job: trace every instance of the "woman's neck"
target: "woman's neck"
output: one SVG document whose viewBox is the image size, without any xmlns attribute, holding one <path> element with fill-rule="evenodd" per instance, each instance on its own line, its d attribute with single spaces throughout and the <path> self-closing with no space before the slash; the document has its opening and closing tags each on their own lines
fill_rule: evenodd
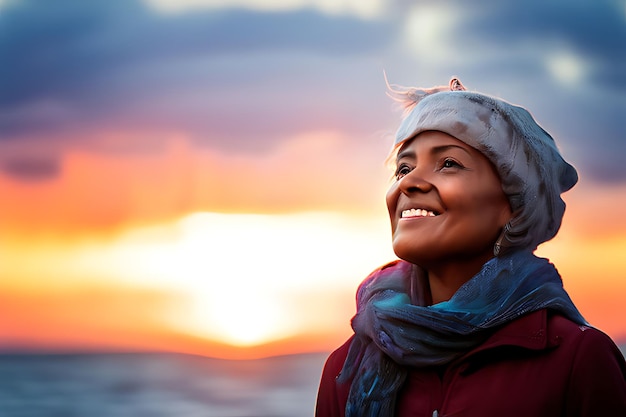
<svg viewBox="0 0 626 417">
<path fill-rule="evenodd" d="M 440 302 L 447 301 L 454 295 L 459 288 L 477 274 L 481 270 L 483 266 L 492 256 L 485 259 L 473 259 L 468 261 L 448 262 L 438 266 L 432 267 L 427 270 L 432 300 L 432 304 L 436 304 Z"/>
</svg>

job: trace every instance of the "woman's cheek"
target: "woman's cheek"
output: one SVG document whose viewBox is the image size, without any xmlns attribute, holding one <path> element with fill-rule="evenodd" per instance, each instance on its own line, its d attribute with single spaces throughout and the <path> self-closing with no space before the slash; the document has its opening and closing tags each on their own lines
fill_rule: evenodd
<svg viewBox="0 0 626 417">
<path fill-rule="evenodd" d="M 395 231 L 395 227 L 397 222 L 397 215 L 396 217 L 397 209 L 397 205 L 398 199 L 400 192 L 397 180 L 391 186 L 386 195 L 386 202 L 392 228 L 392 231 Z"/>
</svg>

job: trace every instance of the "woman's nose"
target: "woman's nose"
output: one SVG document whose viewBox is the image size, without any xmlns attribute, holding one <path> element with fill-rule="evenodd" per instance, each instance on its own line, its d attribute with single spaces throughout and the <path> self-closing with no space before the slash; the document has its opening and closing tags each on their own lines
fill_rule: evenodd
<svg viewBox="0 0 626 417">
<path fill-rule="evenodd" d="M 408 194 L 418 192 L 428 193 L 434 187 L 417 167 L 410 172 L 399 180 L 399 188 L 403 193 Z"/>
</svg>

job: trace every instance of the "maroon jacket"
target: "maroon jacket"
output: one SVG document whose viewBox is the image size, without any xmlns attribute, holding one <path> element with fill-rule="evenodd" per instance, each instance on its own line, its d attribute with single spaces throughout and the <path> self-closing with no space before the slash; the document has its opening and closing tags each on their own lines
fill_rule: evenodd
<svg viewBox="0 0 626 417">
<path fill-rule="evenodd" d="M 397 400 L 396 415 L 400 417 L 450 417 L 455 416 L 474 417 L 569 417 L 580 416 L 591 417 L 626 417 L 626 364 L 623 356 L 610 338 L 599 330 L 578 325 L 560 316 L 541 310 L 522 317 L 499 329 L 482 344 L 443 369 L 411 369 Z M 317 398 L 316 417 L 343 417 L 350 384 L 339 385 L 335 380 L 342 367 L 350 344 L 350 340 L 329 356 L 324 368 Z"/>
</svg>

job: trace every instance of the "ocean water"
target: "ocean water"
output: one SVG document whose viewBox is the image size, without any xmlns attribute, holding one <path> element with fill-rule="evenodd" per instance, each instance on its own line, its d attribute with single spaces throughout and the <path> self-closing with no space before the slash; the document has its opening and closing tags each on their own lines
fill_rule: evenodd
<svg viewBox="0 0 626 417">
<path fill-rule="evenodd" d="M 317 388 L 326 354 L 293 355 L 256 360 L 232 361 L 178 354 L 122 354 L 36 355 L 0 355 L 0 417 L 171 417 L 300 417 L 313 416 Z"/>
</svg>

